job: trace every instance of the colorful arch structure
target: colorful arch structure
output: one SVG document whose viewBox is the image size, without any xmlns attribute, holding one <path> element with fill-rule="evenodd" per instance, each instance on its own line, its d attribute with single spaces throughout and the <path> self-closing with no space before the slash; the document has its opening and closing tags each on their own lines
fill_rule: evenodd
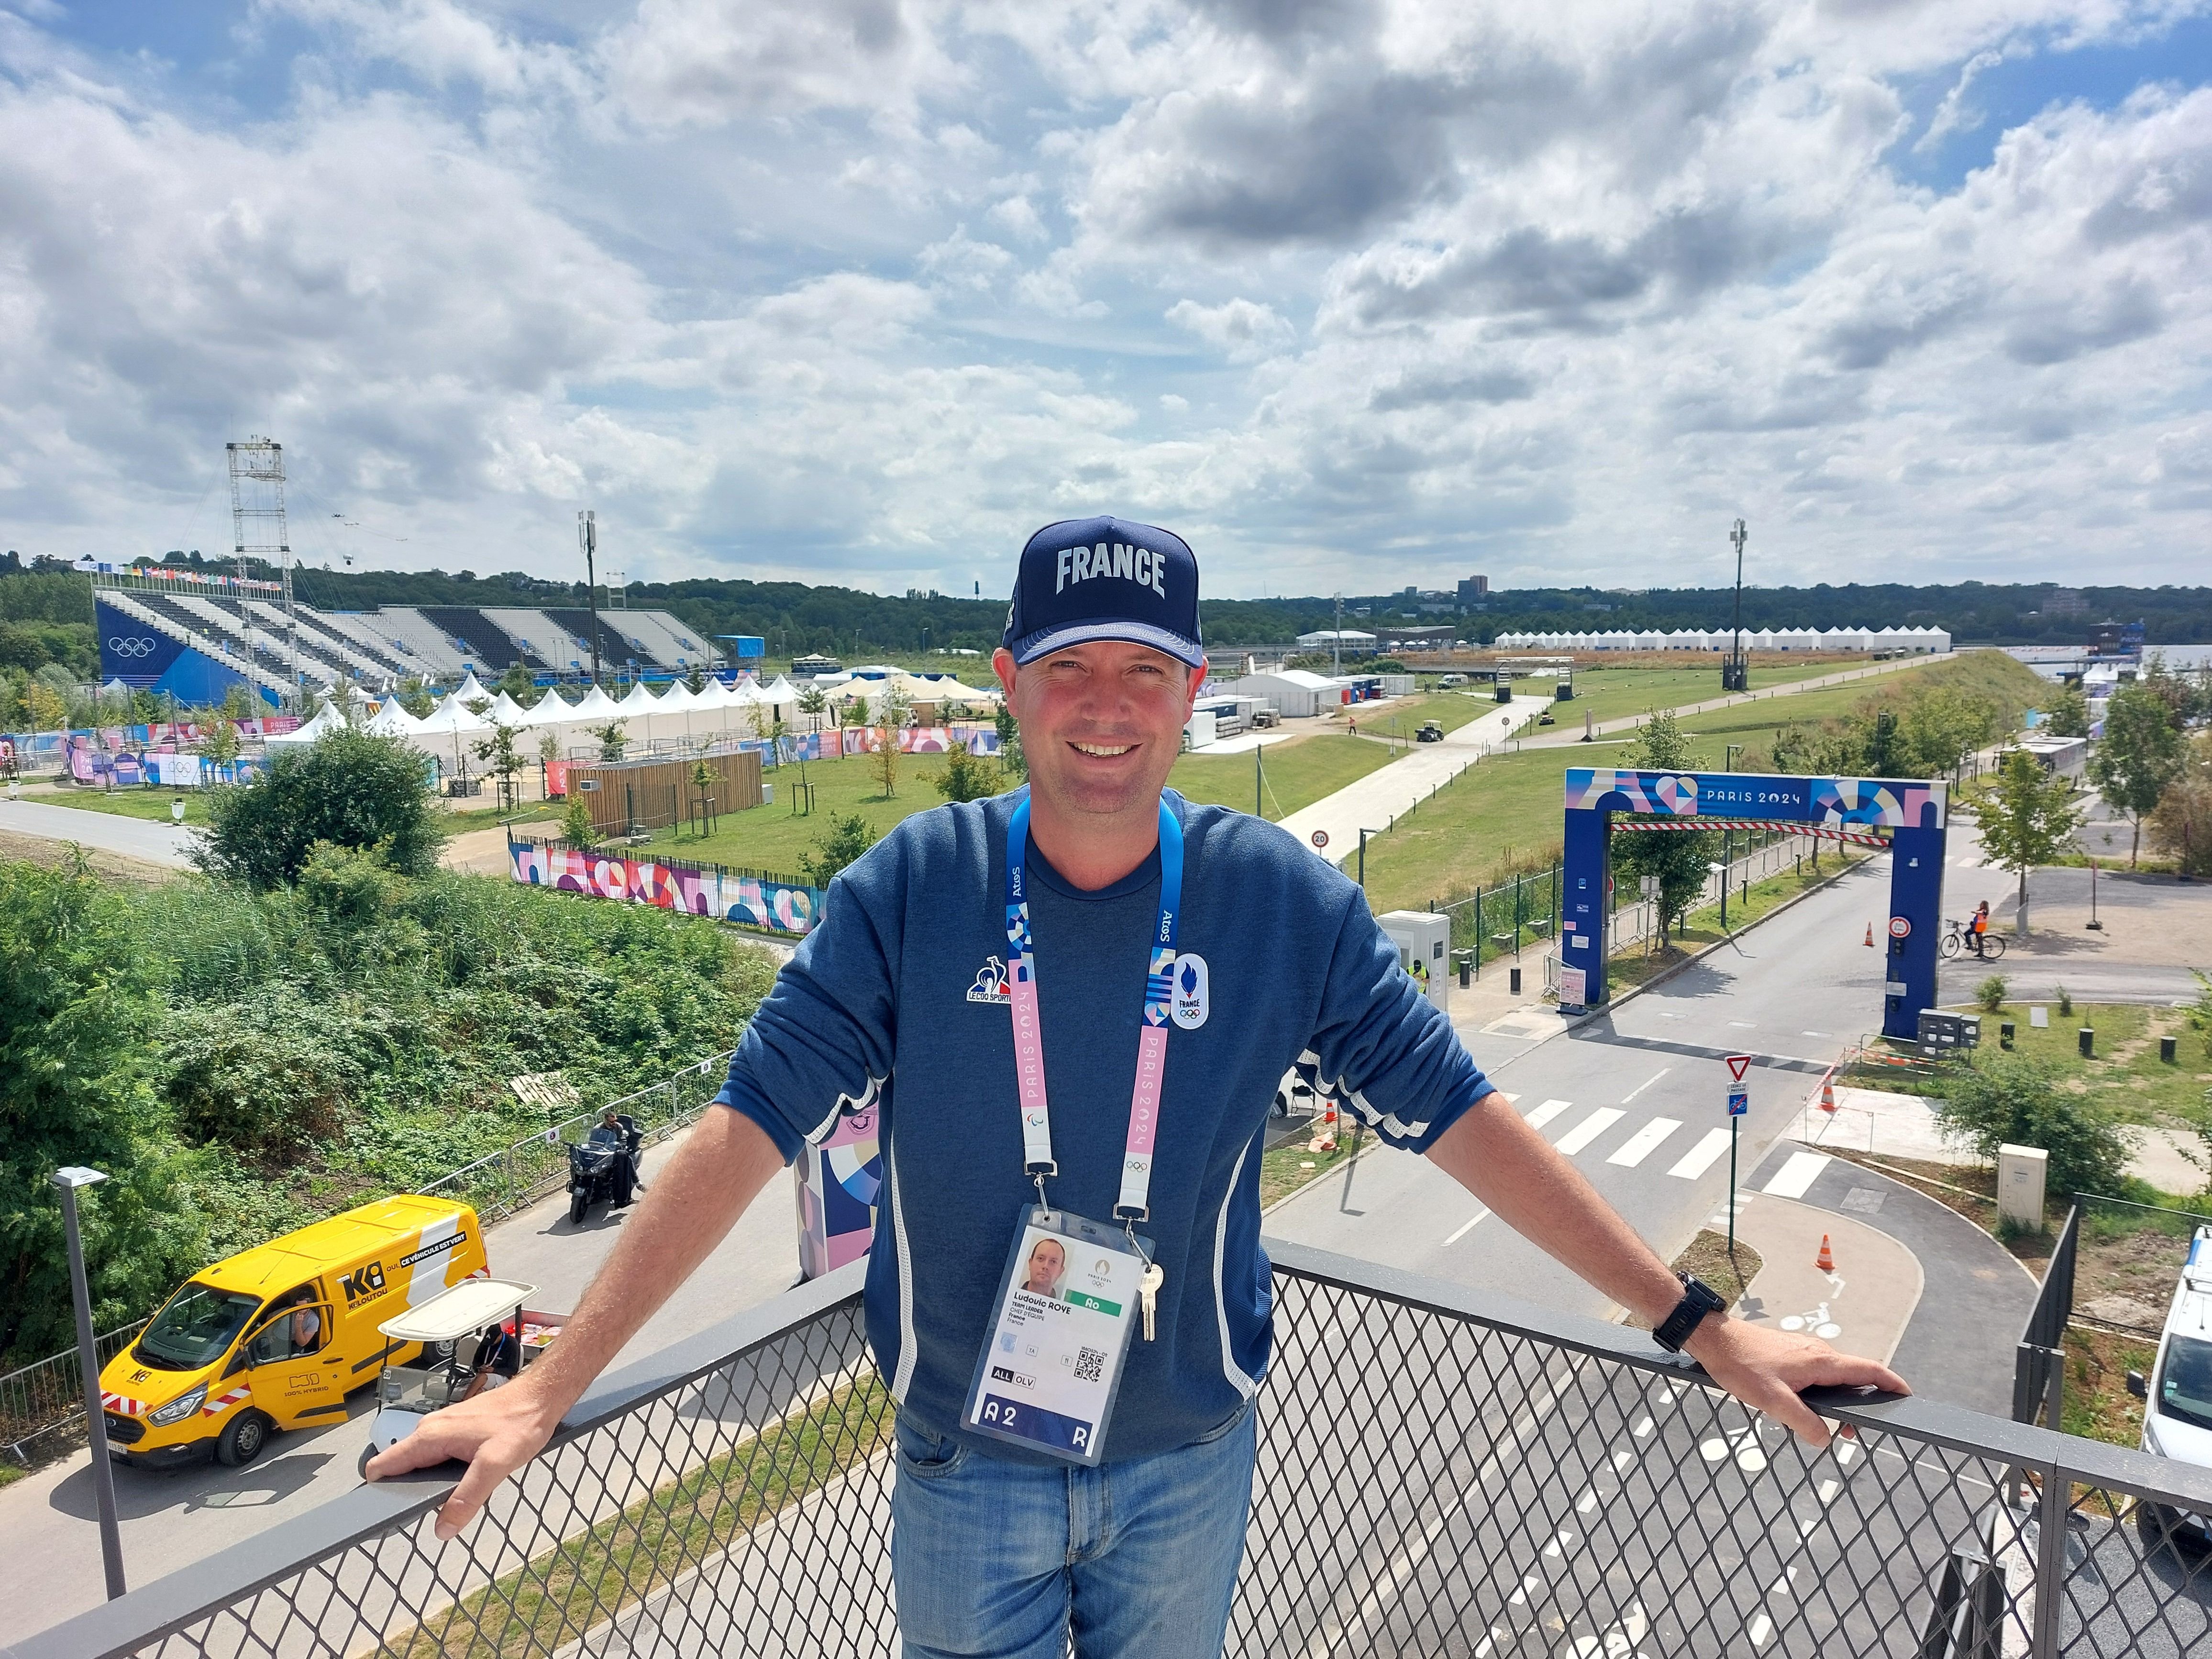
<svg viewBox="0 0 2212 1659">
<path fill-rule="evenodd" d="M 1886 830 L 1893 865 L 1882 1029 L 1887 1036 L 1915 1038 L 1919 1010 L 1936 1006 L 1947 815 L 1946 786 L 1942 781 L 1668 772 L 1577 768 L 1565 773 L 1560 1006 L 1564 1012 L 1601 1006 L 1608 1000 L 1607 963 L 1610 881 L 1610 833 L 1614 815 L 1729 827 L 1822 830 L 1856 839 Z"/>
</svg>

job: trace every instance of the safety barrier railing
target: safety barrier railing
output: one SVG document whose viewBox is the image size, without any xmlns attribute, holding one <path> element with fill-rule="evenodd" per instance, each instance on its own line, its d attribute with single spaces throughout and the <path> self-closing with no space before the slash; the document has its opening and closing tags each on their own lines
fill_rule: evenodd
<svg viewBox="0 0 2212 1659">
<path fill-rule="evenodd" d="M 33 1447 L 68 1440 L 85 1422 L 84 1387 L 76 1346 L 0 1376 L 0 1450 L 20 1462 L 30 1462 Z M 94 1346 L 102 1367 L 145 1327 L 144 1319 L 94 1338 Z"/>
<path fill-rule="evenodd" d="M 584 1140 L 603 1112 L 611 1109 L 634 1118 L 646 1145 L 652 1145 L 695 1120 L 721 1085 L 733 1050 L 695 1063 L 647 1088 L 566 1118 L 416 1189 L 420 1195 L 448 1197 L 468 1202 L 483 1221 L 492 1220 L 519 1211 L 563 1186 L 568 1177 L 568 1143 Z"/>
<path fill-rule="evenodd" d="M 1274 1245 L 1277 1347 L 1260 1398 L 1259 1465 L 1226 1651 L 1234 1656 L 1784 1655 L 1808 1659 L 2184 1656 L 2212 1643 L 2212 1564 L 2172 1536 L 2181 1513 L 2212 1511 L 2212 1473 L 1918 1399 L 1880 1401 L 1838 1390 L 1808 1397 L 1858 1435 L 1813 1451 L 1732 1401 L 1639 1333 L 1288 1245 Z M 450 1474 L 360 1489 L 17 1645 L 9 1659 L 112 1659 L 115 1656 L 890 1656 L 898 1638 L 888 1547 L 894 1406 L 865 1353 L 857 1262 L 642 1361 L 595 1389 L 538 1462 L 494 1494 L 478 1522 L 444 1545 L 430 1531 Z"/>
</svg>

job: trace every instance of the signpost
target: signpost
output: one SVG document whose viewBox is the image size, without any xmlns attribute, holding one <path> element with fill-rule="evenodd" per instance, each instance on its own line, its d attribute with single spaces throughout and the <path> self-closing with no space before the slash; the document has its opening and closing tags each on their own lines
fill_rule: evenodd
<svg viewBox="0 0 2212 1659">
<path fill-rule="evenodd" d="M 1730 1174 L 1729 1182 L 1728 1249 L 1733 1264 L 1734 1260 L 1735 1231 L 1737 1201 L 1739 1121 L 1747 1112 L 1747 1090 L 1741 1085 L 1753 1057 L 1738 1054 L 1725 1058 L 1735 1085 L 1728 1092 L 1728 1110 L 1730 1134 Z"/>
<path fill-rule="evenodd" d="M 1325 849 L 1330 839 L 1325 829 L 1316 829 L 1311 832 L 1310 842 L 1316 850 Z"/>
</svg>

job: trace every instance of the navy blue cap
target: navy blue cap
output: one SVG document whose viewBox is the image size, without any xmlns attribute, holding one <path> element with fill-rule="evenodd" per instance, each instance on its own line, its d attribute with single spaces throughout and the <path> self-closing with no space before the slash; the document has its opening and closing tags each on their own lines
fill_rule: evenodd
<svg viewBox="0 0 2212 1659">
<path fill-rule="evenodd" d="M 1110 640 L 1149 646 L 1196 667 L 1203 659 L 1198 610 L 1198 571 L 1194 556 L 1183 539 L 1165 530 L 1108 516 L 1056 522 L 1035 532 L 1023 550 L 1003 644 L 1020 665 L 1053 651 L 1088 641 Z"/>
</svg>

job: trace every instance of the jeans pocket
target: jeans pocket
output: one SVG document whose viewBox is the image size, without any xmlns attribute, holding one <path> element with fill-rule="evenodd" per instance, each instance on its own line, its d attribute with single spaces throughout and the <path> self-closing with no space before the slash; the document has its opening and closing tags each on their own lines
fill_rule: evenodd
<svg viewBox="0 0 2212 1659">
<path fill-rule="evenodd" d="M 1240 1426 L 1255 1408 L 1255 1396 L 1248 1396 L 1224 1422 L 1214 1429 L 1209 1431 L 1191 1443 L 1194 1445 L 1206 1445 L 1224 1438 Z"/>
<path fill-rule="evenodd" d="M 939 1437 L 919 1428 L 902 1418 L 895 1419 L 894 1434 L 901 1469 L 921 1479 L 937 1479 L 955 1471 L 965 1462 L 969 1448 L 954 1438 Z"/>
</svg>

